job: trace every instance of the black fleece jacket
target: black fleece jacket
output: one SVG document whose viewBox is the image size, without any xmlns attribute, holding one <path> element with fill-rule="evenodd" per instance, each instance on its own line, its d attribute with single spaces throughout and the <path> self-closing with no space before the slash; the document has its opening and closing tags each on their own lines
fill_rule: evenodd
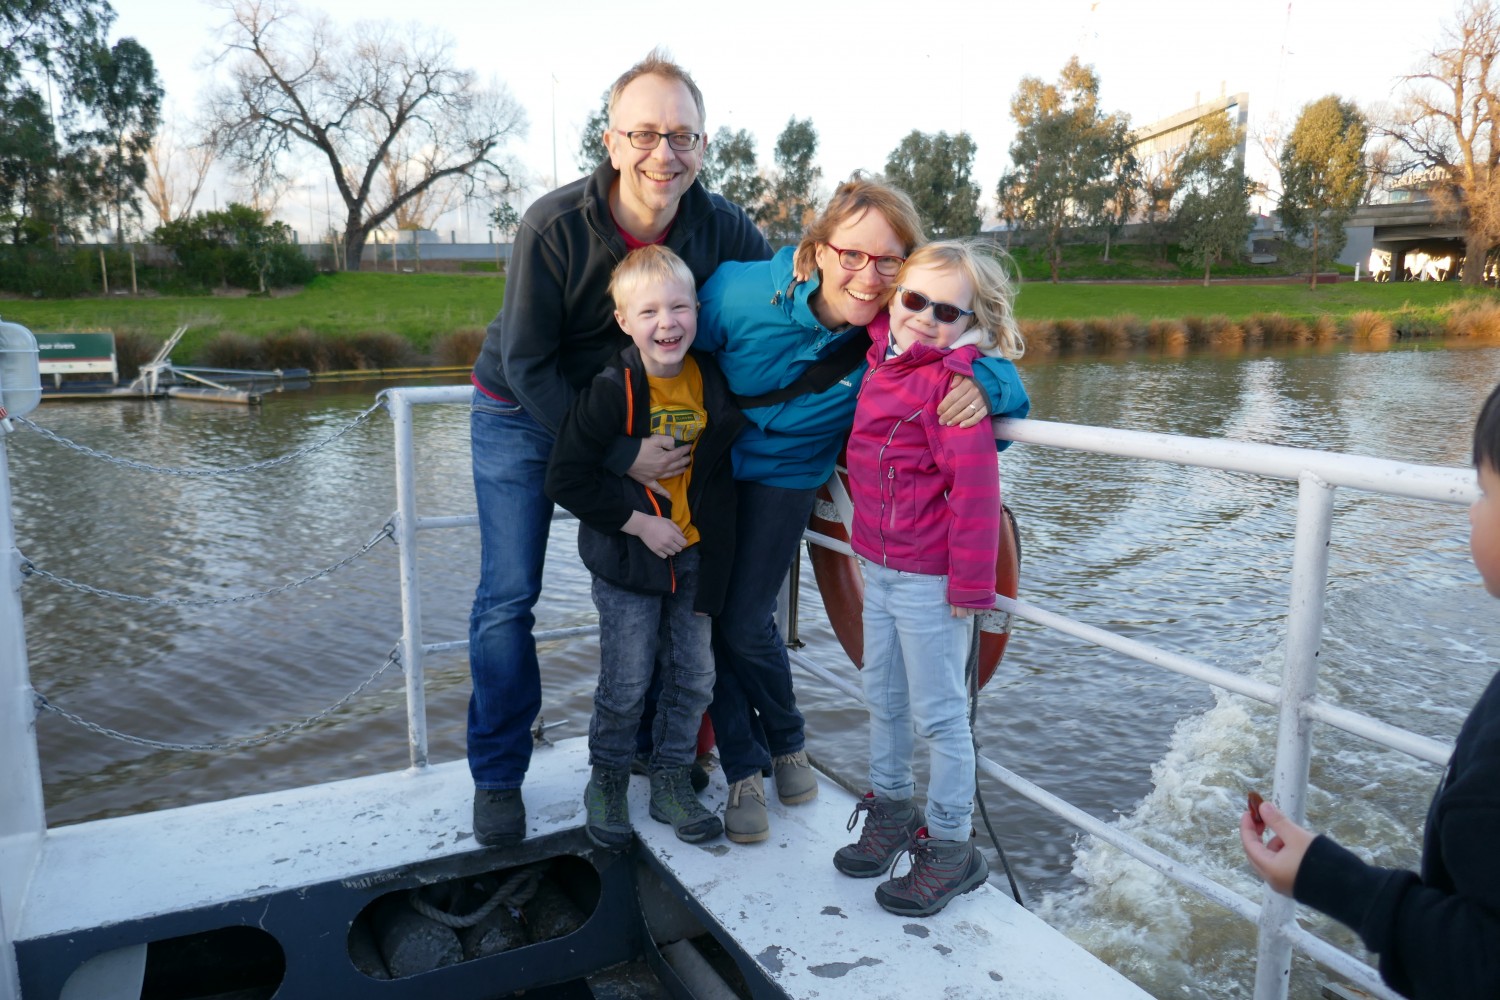
<svg viewBox="0 0 1500 1000">
<path fill-rule="evenodd" d="M 1429 807 L 1423 845 L 1420 873 L 1370 866 L 1326 836 L 1318 836 L 1310 846 L 1296 877 L 1293 897 L 1353 927 L 1370 951 L 1378 954 L 1381 977 L 1396 991 L 1419 1000 L 1457 1000 L 1500 997 L 1500 676 L 1496 675 L 1464 722 L 1442 783 Z"/>
<path fill-rule="evenodd" d="M 473 374 L 479 385 L 492 394 L 520 403 L 532 417 L 556 434 L 573 396 L 629 342 L 615 321 L 607 286 L 614 267 L 628 253 L 608 208 L 608 193 L 620 175 L 606 159 L 592 175 L 550 192 L 528 207 L 514 240 L 502 309 L 490 326 Z M 664 243 L 686 262 L 700 288 L 722 262 L 764 260 L 772 256 L 769 244 L 742 209 L 695 182 L 683 195 Z M 609 467 L 622 473 L 634 459 L 638 444 L 627 455 L 613 454 Z"/>
<path fill-rule="evenodd" d="M 674 560 L 654 555 L 641 540 L 620 530 L 634 512 L 671 517 L 671 502 L 628 477 L 607 471 L 604 458 L 622 435 L 632 440 L 650 435 L 650 388 L 639 351 L 632 343 L 584 388 L 566 414 L 552 451 L 545 483 L 546 495 L 579 518 L 578 545 L 581 559 L 592 573 L 619 587 L 643 593 L 671 594 L 677 589 Z M 693 353 L 701 373 L 707 422 L 694 447 L 688 493 L 691 519 L 699 534 L 699 584 L 694 599 L 694 611 L 716 616 L 722 608 L 735 549 L 737 503 L 729 448 L 745 422 L 719 369 L 710 356 Z"/>
</svg>

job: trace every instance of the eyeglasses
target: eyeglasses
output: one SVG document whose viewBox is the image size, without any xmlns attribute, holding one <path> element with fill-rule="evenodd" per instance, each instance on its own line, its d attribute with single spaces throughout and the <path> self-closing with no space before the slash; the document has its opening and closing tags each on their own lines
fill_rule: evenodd
<svg viewBox="0 0 1500 1000">
<path fill-rule="evenodd" d="M 889 255 L 875 256 L 861 250 L 839 248 L 829 243 L 824 243 L 839 255 L 839 262 L 844 269 L 852 271 L 862 270 L 873 259 L 876 271 L 881 275 L 890 276 L 896 275 L 905 261 L 904 257 Z"/>
<path fill-rule="evenodd" d="M 677 151 L 690 151 L 696 148 L 703 133 L 683 132 L 666 133 L 647 130 L 634 130 L 630 131 L 615 129 L 614 131 L 627 136 L 633 148 L 645 150 L 655 149 L 662 139 L 666 139 L 670 148 Z"/>
<path fill-rule="evenodd" d="M 975 315 L 973 310 L 966 310 L 950 303 L 933 301 L 923 294 L 897 285 L 897 290 L 902 306 L 914 313 L 920 313 L 930 305 L 936 320 L 942 323 L 953 323 L 963 317 Z"/>
</svg>

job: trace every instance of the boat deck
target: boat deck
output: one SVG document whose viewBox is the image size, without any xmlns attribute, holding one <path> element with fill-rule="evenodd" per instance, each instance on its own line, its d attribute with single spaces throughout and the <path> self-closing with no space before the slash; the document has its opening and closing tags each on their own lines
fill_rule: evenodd
<svg viewBox="0 0 1500 1000">
<path fill-rule="evenodd" d="M 845 826 L 856 799 L 827 779 L 814 802 L 787 808 L 770 797 L 772 837 L 759 845 L 735 845 L 721 839 L 700 845 L 684 845 L 666 826 L 648 819 L 646 780 L 632 780 L 631 806 L 643 846 L 709 920 L 716 923 L 790 998 L 880 998 L 1005 996 L 1011 998 L 1145 998 L 1143 992 L 990 884 L 959 898 L 934 918 L 914 919 L 888 915 L 873 902 L 874 880 L 848 879 L 834 871 L 830 856 L 850 838 Z M 49 830 L 15 935 L 19 942 L 335 882 L 355 883 L 374 874 L 474 852 L 470 818 L 472 787 L 464 761 L 413 772 L 398 772 Z M 583 822 L 581 794 L 588 772 L 586 742 L 577 738 L 537 750 L 526 786 L 530 839 L 575 829 Z M 727 792 L 717 771 L 704 796 L 711 808 L 721 809 Z"/>
</svg>

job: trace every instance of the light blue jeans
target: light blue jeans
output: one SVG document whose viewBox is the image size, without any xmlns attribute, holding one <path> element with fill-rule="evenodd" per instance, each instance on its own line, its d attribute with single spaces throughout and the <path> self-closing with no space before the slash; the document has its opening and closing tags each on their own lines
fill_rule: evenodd
<svg viewBox="0 0 1500 1000">
<path fill-rule="evenodd" d="M 975 755 L 967 714 L 965 675 L 973 618 L 953 618 L 947 600 L 947 577 L 893 570 L 859 558 L 865 588 L 863 612 L 864 658 L 861 680 L 870 717 L 870 782 L 876 794 L 897 800 L 911 799 L 916 788 L 913 776 L 914 733 L 927 741 L 931 766 L 926 809 L 929 837 L 967 842 L 971 834 L 975 778 Z"/>
</svg>

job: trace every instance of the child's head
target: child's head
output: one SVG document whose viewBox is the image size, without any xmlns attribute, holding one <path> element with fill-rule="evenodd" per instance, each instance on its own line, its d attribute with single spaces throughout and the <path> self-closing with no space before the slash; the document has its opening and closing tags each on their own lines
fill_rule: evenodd
<svg viewBox="0 0 1500 1000">
<path fill-rule="evenodd" d="M 919 247 L 907 259 L 898 275 L 890 306 L 892 338 L 902 350 L 919 341 L 944 350 L 962 343 L 975 343 L 983 353 L 1014 359 L 1024 354 L 1024 342 L 1012 314 L 1016 285 L 1004 261 L 1005 251 L 983 240 L 942 240 Z"/>
<path fill-rule="evenodd" d="M 1493 596 L 1500 597 L 1500 387 L 1496 387 L 1486 401 L 1476 421 L 1473 440 L 1473 459 L 1478 476 L 1481 496 L 1470 508 L 1471 537 L 1470 546 L 1472 559 L 1484 582 L 1487 591 Z"/>
<path fill-rule="evenodd" d="M 696 286 L 692 272 L 674 252 L 661 245 L 650 245 L 631 251 L 613 272 L 609 287 L 615 306 L 614 317 L 639 349 L 648 373 L 657 376 L 677 374 L 695 337 L 697 312 Z"/>
</svg>

